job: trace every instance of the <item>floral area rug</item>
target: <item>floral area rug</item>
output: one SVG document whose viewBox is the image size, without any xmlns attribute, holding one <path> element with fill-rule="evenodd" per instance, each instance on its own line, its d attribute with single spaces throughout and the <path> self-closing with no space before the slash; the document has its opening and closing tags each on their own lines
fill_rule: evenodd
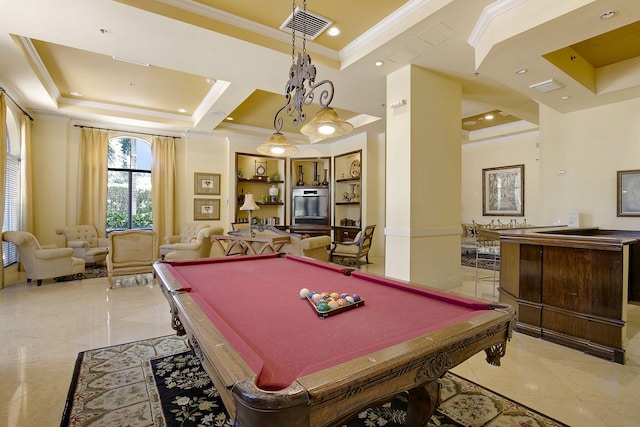
<svg viewBox="0 0 640 427">
<path fill-rule="evenodd" d="M 79 354 L 60 427 L 78 426 L 125 427 L 210 427 L 221 427 L 233 425 L 214 386 L 195 355 L 181 337 L 167 336 L 88 351 Z M 428 425 L 444 427 L 473 426 L 487 426 L 566 427 L 565 425 L 458 376 L 448 373 L 442 379 L 442 404 Z M 344 427 L 396 427 L 405 425 L 407 398 L 406 393 L 398 396 L 389 403 L 363 411 L 347 423 Z"/>
<path fill-rule="evenodd" d="M 461 256 L 461 265 L 476 268 L 476 258 L 475 253 L 474 255 L 462 253 Z M 484 269 L 493 270 L 494 266 L 493 265 L 493 259 L 483 259 L 481 256 L 478 262 L 478 267 Z M 498 259 L 495 267 L 498 272 L 500 269 L 500 260 Z"/>
</svg>

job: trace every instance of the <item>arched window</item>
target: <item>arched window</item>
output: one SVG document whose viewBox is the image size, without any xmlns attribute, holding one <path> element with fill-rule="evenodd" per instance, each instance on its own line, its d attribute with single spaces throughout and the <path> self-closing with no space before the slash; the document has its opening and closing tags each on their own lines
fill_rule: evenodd
<svg viewBox="0 0 640 427">
<path fill-rule="evenodd" d="M 151 144 L 146 140 L 131 136 L 118 136 L 109 139 L 108 160 L 107 221 L 106 226 L 107 232 L 126 229 L 152 229 L 151 180 Z"/>
<path fill-rule="evenodd" d="M 6 168 L 5 207 L 4 216 L 3 231 L 15 231 L 20 230 L 21 206 L 20 200 L 21 194 L 20 169 L 20 135 L 17 121 L 11 110 L 7 108 L 6 123 L 2 125 L 6 126 L 7 139 L 5 147 L 7 151 Z M 3 266 L 5 267 L 18 261 L 16 246 L 3 241 Z"/>
</svg>

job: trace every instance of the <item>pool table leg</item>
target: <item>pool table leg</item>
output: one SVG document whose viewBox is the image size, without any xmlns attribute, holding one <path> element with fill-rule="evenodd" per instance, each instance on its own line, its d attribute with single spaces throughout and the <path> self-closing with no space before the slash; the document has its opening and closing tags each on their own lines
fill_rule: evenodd
<svg viewBox="0 0 640 427">
<path fill-rule="evenodd" d="M 426 427 L 430 419 L 434 414 L 440 403 L 440 382 L 436 379 L 410 390 L 407 413 L 406 426 L 419 427 Z"/>
</svg>

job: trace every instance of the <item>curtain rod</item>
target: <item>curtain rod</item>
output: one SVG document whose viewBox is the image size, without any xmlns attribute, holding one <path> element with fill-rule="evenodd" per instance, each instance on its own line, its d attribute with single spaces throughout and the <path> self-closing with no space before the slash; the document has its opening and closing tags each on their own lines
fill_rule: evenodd
<svg viewBox="0 0 640 427">
<path fill-rule="evenodd" d="M 8 98 L 9 99 L 10 99 L 15 106 L 21 110 L 23 114 L 24 114 L 32 121 L 34 121 L 33 117 L 22 108 L 11 96 L 3 87 L 0 87 L 0 92 L 1 92 L 5 93 Z"/>
<path fill-rule="evenodd" d="M 74 127 L 83 128 L 95 129 L 116 132 L 128 133 L 153 136 L 158 136 L 177 139 L 181 137 L 165 135 L 148 133 L 136 131 L 126 131 L 114 129 L 103 128 L 99 128 L 91 126 L 78 125 L 74 125 Z"/>
</svg>

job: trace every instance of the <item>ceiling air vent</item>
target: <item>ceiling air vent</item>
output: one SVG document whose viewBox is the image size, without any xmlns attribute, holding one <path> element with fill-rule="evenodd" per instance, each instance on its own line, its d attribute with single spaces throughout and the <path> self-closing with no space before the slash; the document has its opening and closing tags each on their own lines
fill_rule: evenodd
<svg viewBox="0 0 640 427">
<path fill-rule="evenodd" d="M 529 88 L 536 90 L 543 93 L 555 90 L 563 87 L 563 85 L 553 79 L 552 79 L 544 81 L 529 86 Z"/>
<path fill-rule="evenodd" d="M 331 25 L 333 21 L 319 15 L 313 13 L 307 10 L 306 12 L 298 7 L 296 7 L 295 11 L 290 15 L 280 27 L 280 29 L 289 33 L 293 30 L 300 34 L 305 33 L 308 40 L 313 40 Z"/>
</svg>

